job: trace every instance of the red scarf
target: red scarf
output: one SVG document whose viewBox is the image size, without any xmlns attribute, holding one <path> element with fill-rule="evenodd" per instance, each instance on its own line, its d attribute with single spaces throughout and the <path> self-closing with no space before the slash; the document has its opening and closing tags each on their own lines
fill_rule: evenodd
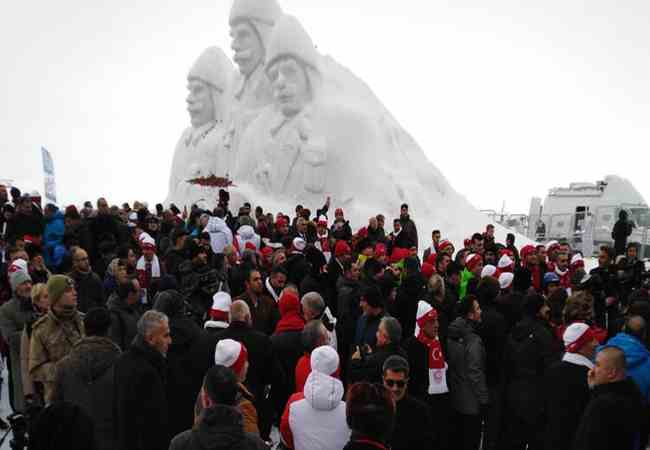
<svg viewBox="0 0 650 450">
<path fill-rule="evenodd" d="M 275 330 L 275 334 L 290 331 L 303 331 L 305 323 L 304 318 L 300 316 L 300 302 L 298 297 L 293 291 L 285 291 L 280 298 L 278 304 L 281 317 L 280 321 L 278 322 Z"/>
<path fill-rule="evenodd" d="M 418 341 L 427 347 L 428 351 L 428 365 L 429 381 L 428 394 L 435 395 L 449 392 L 446 380 L 447 365 L 444 358 L 441 344 L 438 338 L 433 339 L 426 336 L 422 331 L 422 327 L 425 322 L 430 319 L 430 315 L 435 314 L 435 310 L 431 310 L 429 313 L 418 320 L 419 332 L 417 336 Z"/>
</svg>

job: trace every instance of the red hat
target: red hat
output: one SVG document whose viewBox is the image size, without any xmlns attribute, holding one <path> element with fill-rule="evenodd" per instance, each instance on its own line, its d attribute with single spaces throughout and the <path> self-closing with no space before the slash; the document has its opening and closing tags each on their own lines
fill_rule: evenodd
<svg viewBox="0 0 650 450">
<path fill-rule="evenodd" d="M 465 260 L 465 263 L 468 270 L 472 271 L 479 263 L 483 261 L 481 255 L 472 253 L 468 255 Z"/>
<path fill-rule="evenodd" d="M 328 225 L 328 224 L 327 220 L 323 219 L 319 219 L 317 225 L 320 226 L 327 227 Z"/>
<path fill-rule="evenodd" d="M 442 240 L 438 245 L 438 251 L 441 252 L 445 251 L 448 247 L 449 247 L 453 248 L 453 244 L 448 240 Z"/>
<path fill-rule="evenodd" d="M 288 221 L 283 216 L 276 218 L 276 226 L 278 227 L 282 226 L 286 226 L 288 225 Z"/>
<path fill-rule="evenodd" d="M 367 227 L 364 227 L 360 229 L 357 234 L 360 238 L 365 238 L 368 236 L 368 232 Z"/>
<path fill-rule="evenodd" d="M 382 243 L 377 243 L 374 250 L 375 256 L 375 257 L 386 256 L 387 252 L 386 246 Z"/>
<path fill-rule="evenodd" d="M 338 215 L 344 215 L 344 213 L 342 209 L 341 208 L 337 208 L 335 211 L 335 216 Z"/>
<path fill-rule="evenodd" d="M 499 257 L 504 257 L 502 256 L 506 255 L 512 259 L 513 257 L 514 259 L 514 254 L 512 250 L 505 248 L 503 248 L 499 250 Z"/>
<path fill-rule="evenodd" d="M 338 257 L 346 255 L 351 253 L 351 249 L 347 242 L 342 240 L 338 240 L 336 244 L 335 249 L 335 256 Z"/>
<path fill-rule="evenodd" d="M 526 245 L 520 250 L 522 264 L 524 265 L 526 264 L 526 260 L 529 255 L 536 253 L 536 247 L 532 245 Z"/>
<path fill-rule="evenodd" d="M 260 250 L 262 251 L 260 251 L 263 257 L 268 257 L 273 254 L 273 250 L 271 247 L 267 246 L 265 246 L 265 247 Z"/>
<path fill-rule="evenodd" d="M 390 258 L 390 262 L 393 263 L 397 263 L 409 257 L 410 253 L 409 249 L 397 247 L 395 248 L 394 248 Z"/>
<path fill-rule="evenodd" d="M 428 257 L 425 262 L 435 267 L 437 256 L 437 254 L 435 253 L 431 253 Z"/>
<path fill-rule="evenodd" d="M 435 266 L 431 264 L 425 262 L 422 266 L 421 268 L 421 272 L 425 279 L 428 280 L 436 273 Z"/>
</svg>

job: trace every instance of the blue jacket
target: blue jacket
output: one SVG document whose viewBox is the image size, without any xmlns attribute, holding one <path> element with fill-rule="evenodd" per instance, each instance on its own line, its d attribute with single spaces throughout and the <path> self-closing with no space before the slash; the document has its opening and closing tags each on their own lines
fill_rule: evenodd
<svg viewBox="0 0 650 450">
<path fill-rule="evenodd" d="M 60 265 L 64 254 L 63 240 L 65 229 L 64 220 L 64 216 L 59 210 L 50 218 L 46 219 L 46 223 L 43 237 L 44 259 L 47 266 L 56 268 Z"/>
<path fill-rule="evenodd" d="M 609 340 L 607 346 L 614 346 L 621 349 L 625 354 L 627 370 L 627 375 L 636 383 L 645 399 L 650 401 L 650 353 L 643 343 L 633 336 L 629 334 L 621 332 Z"/>
</svg>

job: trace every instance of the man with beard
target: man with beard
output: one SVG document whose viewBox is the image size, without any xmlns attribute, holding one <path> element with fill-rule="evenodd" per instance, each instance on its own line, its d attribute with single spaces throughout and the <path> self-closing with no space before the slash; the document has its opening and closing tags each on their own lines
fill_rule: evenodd
<svg viewBox="0 0 650 450">
<path fill-rule="evenodd" d="M 79 300 L 79 310 L 84 313 L 94 307 L 104 307 L 106 301 L 103 284 L 98 275 L 92 271 L 88 254 L 85 250 L 79 248 L 72 254 L 73 262 L 73 271 L 67 275 L 74 281 L 78 294 Z"/>
<path fill-rule="evenodd" d="M 271 271 L 270 275 L 265 279 L 264 286 L 267 294 L 271 296 L 277 304 L 279 301 L 280 295 L 285 287 L 287 280 L 288 276 L 287 272 L 285 268 L 281 266 L 275 266 Z"/>
<path fill-rule="evenodd" d="M 174 276 L 178 281 L 180 277 L 179 267 L 187 258 L 185 246 L 188 234 L 182 227 L 178 227 L 173 230 L 171 235 L 172 247 L 167 251 L 164 257 L 164 264 L 168 273 Z"/>
<path fill-rule="evenodd" d="M 50 307 L 48 313 L 33 325 L 30 352 L 29 371 L 34 381 L 42 383 L 44 390 L 44 399 L 47 404 L 52 401 L 56 370 L 56 364 L 70 353 L 75 344 L 85 336 L 85 331 L 81 315 L 77 309 L 77 295 L 74 282 L 71 278 L 63 275 L 55 275 L 49 279 L 47 285 Z"/>
<path fill-rule="evenodd" d="M 407 204 L 402 204 L 400 210 L 400 221 L 402 229 L 408 240 L 408 244 L 409 244 L 406 248 L 418 247 L 419 242 L 418 239 L 417 228 L 414 221 L 411 218 L 409 214 L 409 208 Z"/>
<path fill-rule="evenodd" d="M 527 444 L 532 450 L 543 448 L 544 428 L 539 426 L 543 422 L 544 400 L 544 373 L 558 357 L 554 350 L 555 346 L 553 335 L 548 322 L 550 309 L 541 295 L 535 294 L 526 297 L 524 305 L 524 319 L 515 326 L 504 349 L 504 381 L 506 388 L 506 400 L 505 404 L 506 418 L 506 428 L 501 449 L 525 449 Z"/>
<path fill-rule="evenodd" d="M 179 266 L 179 270 L 181 277 L 181 291 L 188 300 L 190 304 L 193 314 L 197 320 L 202 323 L 206 314 L 212 305 L 212 300 L 215 293 L 221 290 L 225 283 L 225 280 L 220 279 L 218 271 L 208 265 L 207 254 L 205 249 L 192 240 L 188 245 L 188 252 L 190 260 L 184 262 Z"/>
<path fill-rule="evenodd" d="M 246 289 L 245 294 L 235 299 L 244 301 L 249 306 L 251 313 L 253 328 L 267 335 L 271 335 L 275 330 L 276 325 L 279 319 L 279 311 L 277 305 L 273 299 L 265 294 L 261 273 L 257 270 L 250 270 L 246 277 L 245 285 Z"/>
<path fill-rule="evenodd" d="M 23 270 L 12 264 L 9 268 L 9 277 L 12 293 L 12 298 L 0 307 L 0 330 L 9 348 L 9 356 L 7 360 L 9 372 L 9 394 L 10 402 L 14 411 L 20 411 L 24 409 L 24 399 L 22 383 L 21 361 L 20 356 L 21 334 L 27 322 L 35 312 L 31 300 L 32 281 L 26 269 L 26 260 L 16 260 L 24 262 L 25 269 Z"/>
</svg>

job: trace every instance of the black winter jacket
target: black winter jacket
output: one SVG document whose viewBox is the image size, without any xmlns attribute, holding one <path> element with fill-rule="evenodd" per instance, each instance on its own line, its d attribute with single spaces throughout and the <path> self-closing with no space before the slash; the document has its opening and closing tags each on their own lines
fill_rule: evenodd
<svg viewBox="0 0 650 450">
<path fill-rule="evenodd" d="M 594 450 L 633 449 L 638 448 L 641 430 L 645 428 L 647 421 L 645 410 L 640 392 L 638 388 L 630 378 L 626 380 L 602 385 L 595 387 L 592 393 L 592 398 L 585 411 L 577 430 L 573 450 Z"/>
<path fill-rule="evenodd" d="M 166 388 L 167 378 L 167 365 L 164 356 L 143 342 L 134 342 L 130 349 L 119 357 L 115 365 L 115 375 L 114 384 L 115 400 L 116 450 L 167 450 L 169 445 L 171 436 L 169 431 L 168 408 Z"/>
<path fill-rule="evenodd" d="M 241 413 L 234 407 L 223 405 L 216 405 L 204 411 L 197 429 L 189 430 L 179 434 L 172 440 L 169 450 L 265 450 L 269 448 L 260 438 L 249 433 L 245 433 L 243 429 L 243 419 Z"/>
<path fill-rule="evenodd" d="M 107 337 L 85 337 L 75 345 L 69 355 L 57 363 L 57 369 L 54 392 L 54 401 L 64 401 L 72 403 L 80 407 L 94 421 L 94 431 L 97 450 L 114 450 L 115 429 L 113 413 L 114 365 L 120 354 L 119 348 Z"/>
</svg>

